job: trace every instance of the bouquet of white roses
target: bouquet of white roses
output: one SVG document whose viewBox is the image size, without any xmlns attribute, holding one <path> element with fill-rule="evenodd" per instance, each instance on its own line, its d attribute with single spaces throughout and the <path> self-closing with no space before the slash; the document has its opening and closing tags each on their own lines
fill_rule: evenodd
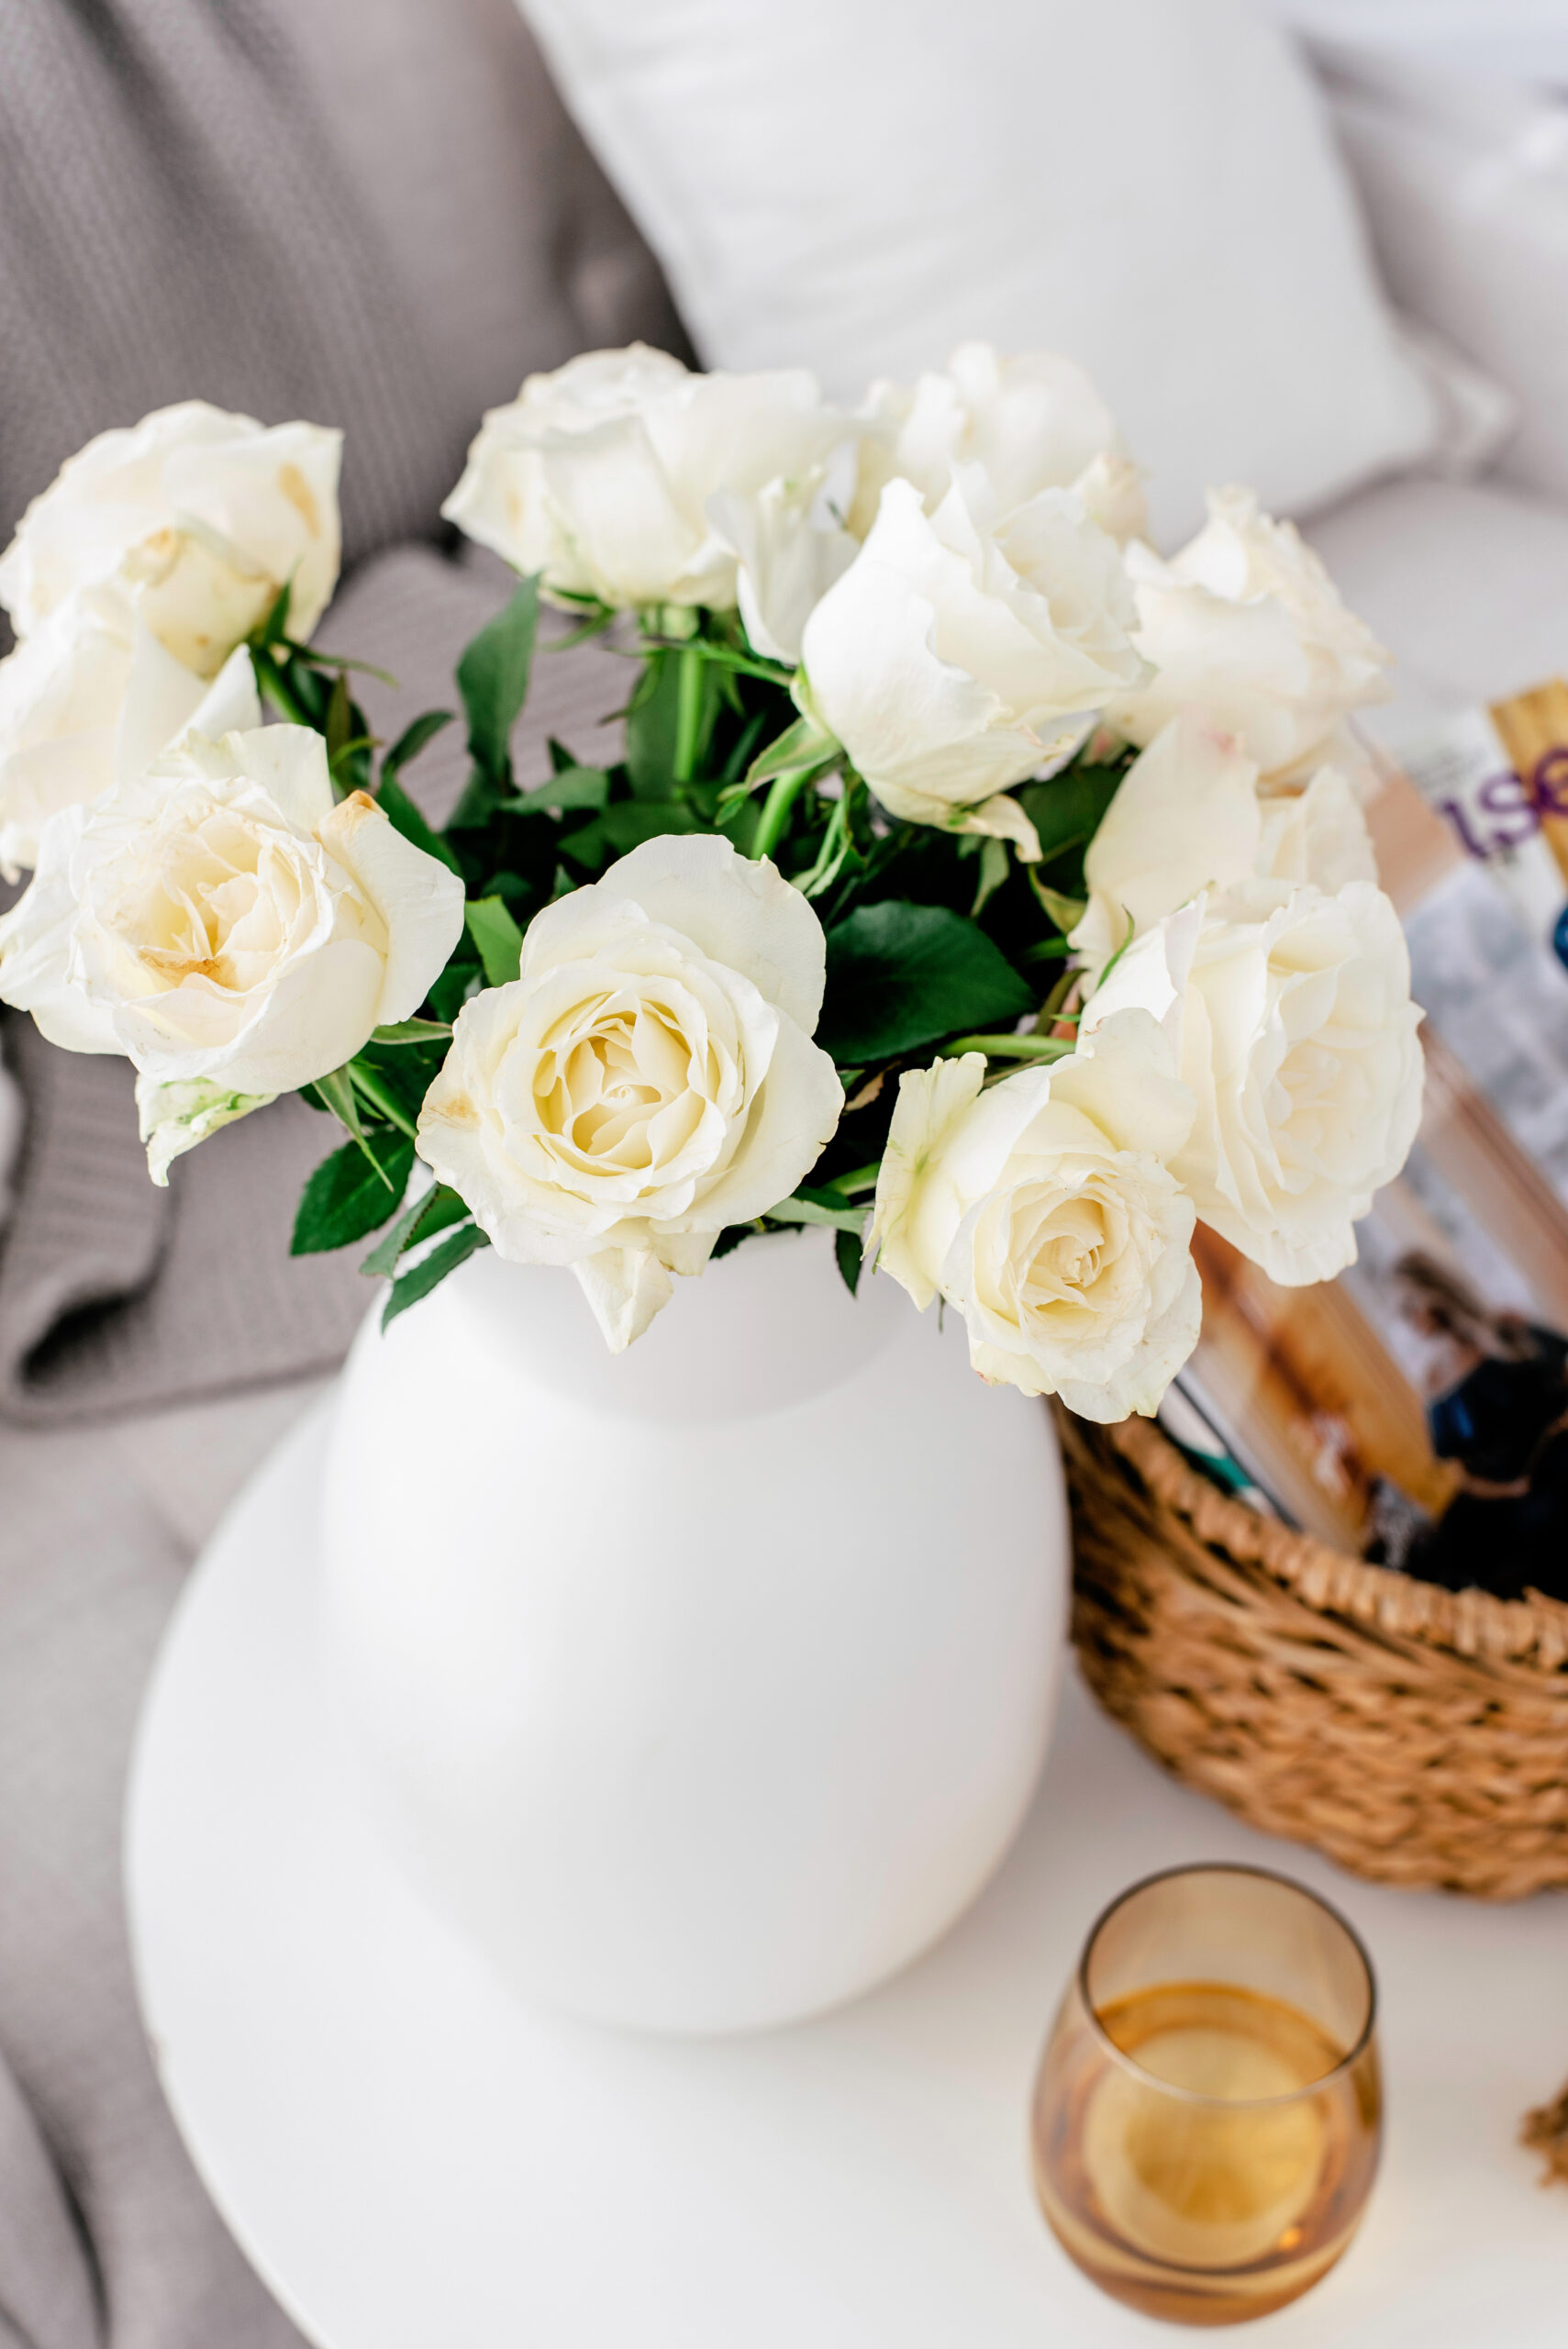
<svg viewBox="0 0 1568 2349">
<path fill-rule="evenodd" d="M 975 1369 L 1103 1420 L 1152 1410 L 1197 1338 L 1201 1294 L 1188 1243 L 1199 1216 L 1283 1283 L 1321 1280 L 1354 1259 L 1353 1223 L 1403 1162 L 1418 1119 L 1421 1064 L 1400 925 L 1377 884 L 1349 712 L 1381 693 L 1387 658 L 1295 534 L 1237 489 L 1215 494 L 1207 528 L 1170 562 L 1142 543 L 1140 481 L 1095 388 L 1071 362 L 967 346 L 912 388 L 879 383 L 853 415 L 824 403 L 808 373 L 700 374 L 645 348 L 579 358 L 486 417 L 446 513 L 522 574 L 516 595 L 458 663 L 471 780 L 439 831 L 405 788 L 405 772 L 452 712 L 430 711 L 385 748 L 371 737 L 343 662 L 308 644 L 338 573 L 337 434 L 178 406 L 92 442 L 29 508 L 0 568 L 18 644 L 0 668 L 0 858 L 35 877 L 0 929 L 0 994 L 62 1047 L 130 1057 L 152 1177 L 220 1126 L 295 1090 L 347 1130 L 301 1201 L 297 1252 L 380 1239 L 365 1260 L 399 1313 L 475 1251 L 573 1268 L 612 1348 L 634 1340 L 687 1277 L 754 1231 L 827 1224 L 851 1289 L 866 1263 L 963 1314 Z M 513 769 L 541 597 L 628 658 L 623 757 L 603 767 L 552 741 L 548 774 Z"/>
</svg>

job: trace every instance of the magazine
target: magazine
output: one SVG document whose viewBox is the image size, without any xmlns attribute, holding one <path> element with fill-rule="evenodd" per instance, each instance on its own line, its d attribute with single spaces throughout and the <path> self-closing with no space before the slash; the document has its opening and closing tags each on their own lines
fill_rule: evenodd
<svg viewBox="0 0 1568 2349">
<path fill-rule="evenodd" d="M 1358 1227 L 1358 1263 L 1332 1284 L 1283 1289 L 1201 1225 L 1195 1244 L 1206 1302 L 1202 1340 L 1161 1413 L 1167 1433 L 1218 1482 L 1334 1546 L 1458 1588 L 1474 1584 L 1511 1597 L 1531 1588 L 1568 1601 L 1568 685 L 1551 685 L 1491 712 L 1468 713 L 1408 748 L 1368 811 L 1385 883 L 1406 923 L 1429 1072 L 1423 1125 L 1407 1167 Z"/>
</svg>

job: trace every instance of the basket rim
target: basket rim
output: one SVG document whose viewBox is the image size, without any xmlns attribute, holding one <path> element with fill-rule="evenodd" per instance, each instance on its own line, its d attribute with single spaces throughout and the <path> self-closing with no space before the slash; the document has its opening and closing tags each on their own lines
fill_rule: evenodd
<svg viewBox="0 0 1568 2349">
<path fill-rule="evenodd" d="M 1262 1514 L 1223 1491 L 1190 1466 L 1173 1442 L 1151 1419 L 1134 1418 L 1109 1424 L 1083 1421 L 1058 1402 L 1054 1409 L 1067 1455 L 1102 1464 L 1107 1451 L 1143 1486 L 1153 1501 L 1185 1522 L 1202 1543 L 1238 1564 L 1261 1569 L 1302 1603 L 1401 1639 L 1414 1639 L 1458 1655 L 1558 1673 L 1568 1659 L 1568 1604 L 1533 1590 L 1513 1601 L 1473 1587 L 1456 1592 L 1354 1556 Z M 1166 1560 L 1173 1571 L 1184 1570 L 1173 1553 Z"/>
</svg>

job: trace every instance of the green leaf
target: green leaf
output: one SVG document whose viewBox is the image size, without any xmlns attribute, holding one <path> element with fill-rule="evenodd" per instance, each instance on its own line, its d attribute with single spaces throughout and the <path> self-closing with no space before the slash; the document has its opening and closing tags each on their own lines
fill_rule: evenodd
<svg viewBox="0 0 1568 2349">
<path fill-rule="evenodd" d="M 416 1132 L 418 1098 L 411 1105 L 401 1097 L 398 1083 L 390 1074 L 376 1067 L 361 1055 L 347 1064 L 347 1072 L 355 1089 L 361 1093 L 381 1115 L 412 1140 Z M 422 1098 L 423 1089 L 421 1085 L 418 1097 Z"/>
<path fill-rule="evenodd" d="M 419 1263 L 395 1281 L 381 1317 L 384 1332 L 396 1317 L 424 1297 L 472 1254 L 489 1244 L 487 1236 L 476 1225 L 469 1224 L 438 1243 Z"/>
<path fill-rule="evenodd" d="M 407 764 L 417 758 L 432 739 L 452 721 L 455 714 L 449 710 L 438 709 L 426 712 L 413 720 L 385 754 L 382 767 L 383 787 Z"/>
<path fill-rule="evenodd" d="M 379 1027 L 373 1030 L 370 1041 L 376 1045 L 403 1046 L 450 1041 L 453 1031 L 450 1023 L 414 1019 L 406 1020 Z"/>
<path fill-rule="evenodd" d="M 623 855 L 651 839 L 674 833 L 686 833 L 699 829 L 696 818 L 684 803 L 676 800 L 630 801 L 622 800 L 606 807 L 601 814 L 564 837 L 561 843 L 562 853 L 585 869 L 594 869 L 606 854 Z"/>
<path fill-rule="evenodd" d="M 601 607 L 565 635 L 551 640 L 540 648 L 544 652 L 559 652 L 573 649 L 579 644 L 603 633 L 611 626 L 617 614 L 612 607 Z"/>
<path fill-rule="evenodd" d="M 486 829 L 506 794 L 506 786 L 475 764 L 471 766 L 467 782 L 444 828 L 448 833 Z"/>
<path fill-rule="evenodd" d="M 333 655 L 314 645 L 295 644 L 290 640 L 289 649 L 317 667 L 371 676 L 390 690 L 398 690 L 399 681 L 393 674 L 365 660 L 351 656 Z"/>
<path fill-rule="evenodd" d="M 457 1192 L 439 1183 L 424 1193 L 395 1222 L 374 1249 L 361 1264 L 360 1272 L 372 1276 L 393 1275 L 399 1256 L 412 1246 L 468 1218 L 469 1208 Z"/>
<path fill-rule="evenodd" d="M 363 1238 L 384 1223 L 402 1199 L 413 1164 L 414 1144 L 401 1134 L 378 1132 L 361 1143 L 350 1141 L 334 1152 L 309 1176 L 298 1208 L 290 1249 L 295 1255 L 334 1250 Z"/>
<path fill-rule="evenodd" d="M 1048 863 L 1072 847 L 1088 843 L 1094 837 L 1122 780 L 1126 765 L 1109 766 L 1071 766 L 1047 781 L 1028 785 L 1014 795 L 1034 826 L 1040 840 L 1042 861 Z"/>
<path fill-rule="evenodd" d="M 673 793 L 674 759 L 681 708 L 681 661 L 679 653 L 658 651 L 647 655 L 643 673 L 633 694 L 626 716 L 626 767 L 634 796 L 669 802 Z"/>
<path fill-rule="evenodd" d="M 251 662 L 261 700 L 271 704 L 287 722 L 310 727 L 316 727 L 320 713 L 306 697 L 309 686 L 314 682 L 309 672 L 286 655 L 280 661 L 272 651 L 252 645 Z"/>
<path fill-rule="evenodd" d="M 1040 881 L 1037 871 L 1031 867 L 1029 873 L 1030 883 L 1038 900 L 1050 918 L 1064 934 L 1074 929 L 1086 911 L 1086 899 L 1068 896 Z"/>
<path fill-rule="evenodd" d="M 684 833 L 698 829 L 695 818 L 682 802 L 637 803 L 624 801 L 606 808 L 601 820 L 605 835 L 618 853 L 624 854 L 651 839 L 672 833 Z"/>
<path fill-rule="evenodd" d="M 314 1081 L 315 1089 L 327 1107 L 359 1142 L 364 1141 L 364 1130 L 349 1069 L 346 1065 Z"/>
<path fill-rule="evenodd" d="M 838 1268 L 851 1296 L 856 1296 L 863 1263 L 863 1248 L 861 1237 L 853 1231 L 841 1229 L 837 1232 L 835 1240 L 835 1255 Z"/>
<path fill-rule="evenodd" d="M 980 854 L 980 872 L 971 912 L 972 917 L 977 917 L 990 897 L 1006 880 L 1009 869 L 1009 854 L 1006 841 L 988 837 L 982 841 Z"/>
<path fill-rule="evenodd" d="M 458 860 L 450 847 L 431 827 L 399 783 L 384 768 L 377 796 L 381 807 L 395 829 L 409 842 L 444 863 L 454 872 L 460 871 Z"/>
<path fill-rule="evenodd" d="M 497 785 L 510 780 L 509 737 L 527 696 L 539 611 L 539 577 L 534 575 L 523 580 L 505 608 L 473 640 L 460 658 L 456 674 L 466 714 L 469 750 L 484 775 Z"/>
<path fill-rule="evenodd" d="M 476 952 L 465 934 L 452 959 L 433 983 L 427 997 L 435 1019 L 453 1022 L 471 994 L 478 988 L 483 976 Z"/>
<path fill-rule="evenodd" d="M 720 809 L 715 819 L 715 829 L 730 841 L 740 854 L 752 857 L 760 820 L 759 808 L 755 802 L 748 799 Z"/>
<path fill-rule="evenodd" d="M 325 738 L 329 764 L 336 766 L 353 738 L 352 702 L 346 673 L 339 672 L 332 689 L 327 713 Z"/>
<path fill-rule="evenodd" d="M 973 921 L 946 907 L 887 900 L 860 908 L 828 932 L 827 1000 L 816 1040 L 839 1062 L 866 1065 L 902 1055 L 954 1031 L 1017 1018 L 1035 1008 L 1035 996 L 997 947 Z"/>
<path fill-rule="evenodd" d="M 365 730 L 348 737 L 337 757 L 329 762 L 330 775 L 335 789 L 340 796 L 347 797 L 353 789 L 364 789 L 370 780 L 368 753 L 375 748 L 376 738 Z"/>
<path fill-rule="evenodd" d="M 506 984 L 518 977 L 523 942 L 523 934 L 500 896 L 492 896 L 468 903 L 465 913 L 467 930 L 479 953 L 486 985 L 493 987 Z"/>
<path fill-rule="evenodd" d="M 599 810 L 606 805 L 610 777 L 606 769 L 584 767 L 573 764 L 557 770 L 550 782 L 501 805 L 505 812 L 521 814 L 541 814 L 584 808 Z"/>
<path fill-rule="evenodd" d="M 803 715 L 765 748 L 753 762 L 745 777 L 747 790 L 752 790 L 781 774 L 797 769 L 814 769 L 828 764 L 842 754 L 838 740 L 813 718 Z"/>
<path fill-rule="evenodd" d="M 252 632 L 250 641 L 253 646 L 266 647 L 286 640 L 290 603 L 292 598 L 292 582 L 285 582 L 263 618 Z"/>
<path fill-rule="evenodd" d="M 758 1235 L 762 1228 L 759 1221 L 751 1221 L 727 1227 L 721 1230 L 715 1242 L 709 1259 L 710 1263 L 717 1261 L 731 1252 L 746 1240 Z"/>
<path fill-rule="evenodd" d="M 869 1204 L 855 1207 L 847 1203 L 840 1193 L 800 1186 L 795 1194 L 767 1210 L 768 1219 L 773 1221 L 833 1227 L 841 1233 L 861 1234 L 871 1211 Z"/>
</svg>

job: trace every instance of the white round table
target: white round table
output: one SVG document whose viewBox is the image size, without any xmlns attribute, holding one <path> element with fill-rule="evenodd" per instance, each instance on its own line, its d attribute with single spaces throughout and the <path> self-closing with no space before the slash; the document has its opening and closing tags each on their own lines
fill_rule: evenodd
<svg viewBox="0 0 1568 2349">
<path fill-rule="evenodd" d="M 981 1903 L 931 1954 L 880 1992 L 823 2021 L 756 2040 L 691 2043 L 606 2033 L 518 2006 L 405 1886 L 359 1816 L 313 1675 L 314 1523 L 325 1419 L 318 1411 L 274 1454 L 213 1542 L 175 1617 L 146 1704 L 127 1824 L 129 1906 L 142 2005 L 171 2103 L 205 2182 L 261 2276 L 319 2349 L 1042 2349 L 1152 2343 L 1151 2326 L 1095 2293 L 1062 2255 L 1037 2214 L 1027 2174 L 1025 2111 L 1036 2054 L 1087 1925 L 1109 1895 L 1152 1868 L 1203 1856 L 1260 1859 L 1328 1892 L 1362 1932 L 1380 1974 L 1390 2127 L 1386 2165 L 1359 2243 L 1315 2294 L 1269 2321 L 1273 2349 L 1561 2349 L 1567 2322 L 1568 2190 L 1543 2194 L 1515 2139 L 1519 2113 L 1568 2074 L 1568 1903 L 1550 1898 L 1506 1910 L 1362 1887 L 1307 1853 L 1261 1838 L 1167 1780 L 1070 1685 L 1044 1787 L 1012 1856 Z"/>
</svg>

